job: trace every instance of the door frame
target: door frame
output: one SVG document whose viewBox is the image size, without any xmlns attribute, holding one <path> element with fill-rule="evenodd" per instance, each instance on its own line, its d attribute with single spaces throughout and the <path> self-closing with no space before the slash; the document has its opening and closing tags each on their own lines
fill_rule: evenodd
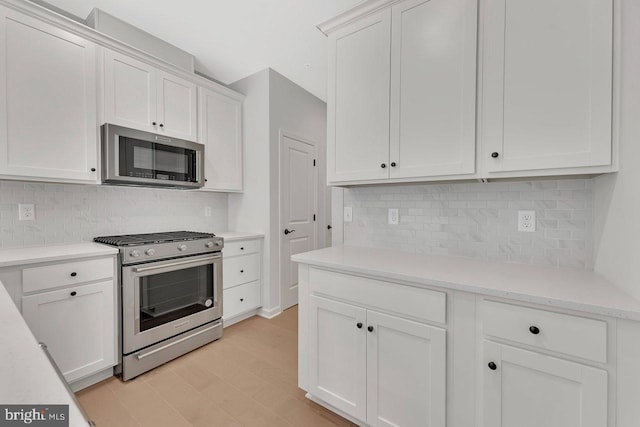
<svg viewBox="0 0 640 427">
<path fill-rule="evenodd" d="M 313 244 L 313 249 L 318 249 L 318 225 L 320 221 L 318 209 L 319 205 L 318 200 L 319 195 L 318 180 L 319 161 L 318 156 L 318 146 L 319 144 L 307 138 L 293 132 L 280 128 L 278 140 L 278 239 L 278 278 L 279 304 L 282 309 L 283 306 L 282 293 L 284 271 L 283 266 L 284 261 L 283 250 L 283 239 L 282 235 L 283 225 L 283 194 L 282 190 L 283 178 L 282 170 L 283 170 L 282 158 L 283 152 L 282 145 L 285 137 L 295 140 L 313 147 L 315 151 L 316 166 L 314 168 L 314 211 L 316 215 L 316 221 L 314 221 L 313 231 L 314 235 Z"/>
</svg>

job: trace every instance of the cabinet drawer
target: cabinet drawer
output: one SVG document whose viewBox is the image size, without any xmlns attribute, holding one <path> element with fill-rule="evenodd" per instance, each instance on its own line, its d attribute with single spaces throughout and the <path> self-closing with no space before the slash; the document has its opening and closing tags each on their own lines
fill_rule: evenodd
<svg viewBox="0 0 640 427">
<path fill-rule="evenodd" d="M 604 363 L 607 361 L 607 324 L 603 321 L 507 304 L 484 300 L 481 305 L 480 314 L 484 334 L 545 349 Z"/>
<path fill-rule="evenodd" d="M 226 241 L 223 250 L 223 256 L 227 258 L 239 255 L 254 253 L 258 253 L 260 250 L 260 240 L 248 240 L 244 241 L 235 241 L 227 243 Z"/>
<path fill-rule="evenodd" d="M 361 306 L 373 307 L 405 317 L 411 317 L 421 320 L 442 323 L 446 323 L 446 293 L 438 291 L 360 277 L 313 268 L 311 267 L 309 279 L 311 293 L 319 295 L 323 295 L 353 302 Z"/>
<path fill-rule="evenodd" d="M 225 289 L 223 295 L 223 318 L 229 319 L 243 313 L 261 306 L 261 298 L 260 281 L 253 281 L 255 282 L 248 283 L 228 289 Z"/>
<path fill-rule="evenodd" d="M 85 261 L 78 261 L 37 267 L 27 268 L 23 269 L 23 292 L 25 293 L 58 287 L 114 277 L 114 258 L 104 258 Z"/>
<path fill-rule="evenodd" d="M 260 279 L 260 258 L 259 254 L 250 254 L 252 255 L 241 256 L 230 258 L 225 258 L 223 262 L 223 285 L 224 289 L 236 286 L 245 283 Z"/>
</svg>

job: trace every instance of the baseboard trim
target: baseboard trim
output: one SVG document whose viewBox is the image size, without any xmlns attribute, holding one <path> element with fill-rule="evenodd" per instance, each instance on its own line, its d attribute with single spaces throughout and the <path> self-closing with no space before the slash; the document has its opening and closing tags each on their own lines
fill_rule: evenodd
<svg viewBox="0 0 640 427">
<path fill-rule="evenodd" d="M 280 306 L 277 306 L 277 307 L 267 310 L 263 308 L 259 309 L 257 313 L 258 316 L 268 319 L 271 319 L 277 316 L 282 313 L 282 310 Z"/>
<path fill-rule="evenodd" d="M 346 413 L 338 409 L 324 401 L 309 393 L 306 393 L 305 397 L 321 406 L 322 406 L 337 414 L 351 422 L 359 426 L 363 427 L 367 425 L 361 421 Z"/>
<path fill-rule="evenodd" d="M 97 373 L 84 378 L 82 378 L 71 383 L 69 385 L 74 393 L 111 377 L 114 375 L 113 366 Z"/>
</svg>

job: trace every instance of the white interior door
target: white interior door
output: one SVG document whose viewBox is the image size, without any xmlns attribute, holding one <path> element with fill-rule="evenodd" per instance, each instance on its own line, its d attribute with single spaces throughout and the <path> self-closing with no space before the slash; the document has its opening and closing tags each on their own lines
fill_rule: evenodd
<svg viewBox="0 0 640 427">
<path fill-rule="evenodd" d="M 291 261 L 291 255 L 312 250 L 316 247 L 316 231 L 317 181 L 316 148 L 315 144 L 281 131 L 280 142 L 280 210 L 281 304 L 283 310 L 298 303 L 298 273 L 297 264 Z"/>
</svg>

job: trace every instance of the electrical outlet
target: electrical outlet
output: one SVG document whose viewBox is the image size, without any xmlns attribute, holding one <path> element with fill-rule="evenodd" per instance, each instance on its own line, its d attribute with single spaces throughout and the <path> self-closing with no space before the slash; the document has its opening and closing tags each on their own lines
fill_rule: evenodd
<svg viewBox="0 0 640 427">
<path fill-rule="evenodd" d="M 204 206 L 204 216 L 207 217 L 211 217 L 212 213 L 212 208 L 210 206 L 206 206 L 205 208 Z"/>
<path fill-rule="evenodd" d="M 388 209 L 388 224 L 393 225 L 398 225 L 399 221 L 398 209 L 396 208 L 392 208 Z"/>
<path fill-rule="evenodd" d="M 535 232 L 536 228 L 536 218 L 535 211 L 526 210 L 518 211 L 518 231 L 523 232 Z"/>
<path fill-rule="evenodd" d="M 344 222 L 352 222 L 353 220 L 353 216 L 352 207 L 344 207 Z"/>
<path fill-rule="evenodd" d="M 35 220 L 35 208 L 34 204 L 20 204 L 18 205 L 19 211 L 19 220 L 22 221 L 31 221 Z"/>
</svg>

